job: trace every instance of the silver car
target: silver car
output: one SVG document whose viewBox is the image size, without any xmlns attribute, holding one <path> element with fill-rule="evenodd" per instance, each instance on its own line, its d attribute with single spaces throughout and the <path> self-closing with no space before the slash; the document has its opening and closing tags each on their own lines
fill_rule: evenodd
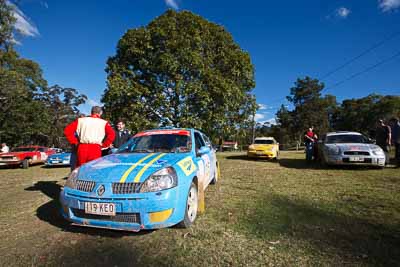
<svg viewBox="0 0 400 267">
<path fill-rule="evenodd" d="M 349 132 L 331 132 L 326 134 L 320 141 L 318 145 L 320 159 L 323 164 L 330 165 L 355 165 L 372 166 L 385 167 L 385 155 L 383 150 L 378 146 L 372 143 L 368 138 L 357 132 Z"/>
</svg>

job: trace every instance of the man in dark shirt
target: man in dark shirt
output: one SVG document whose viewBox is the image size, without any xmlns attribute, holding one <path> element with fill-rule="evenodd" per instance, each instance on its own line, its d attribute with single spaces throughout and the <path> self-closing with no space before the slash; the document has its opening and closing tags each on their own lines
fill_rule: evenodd
<svg viewBox="0 0 400 267">
<path fill-rule="evenodd" d="M 385 154 L 385 165 L 389 164 L 390 159 L 389 156 L 389 147 L 391 143 L 391 131 L 390 127 L 385 124 L 383 120 L 379 119 L 377 123 L 376 136 L 376 144 L 382 148 Z"/>
<path fill-rule="evenodd" d="M 117 121 L 115 135 L 115 139 L 113 143 L 113 147 L 115 148 L 119 148 L 121 145 L 125 143 L 130 139 L 131 135 L 129 131 L 125 129 L 125 124 L 122 120 L 118 120 L 120 121 Z"/>
<path fill-rule="evenodd" d="M 395 149 L 395 158 L 397 166 L 398 167 L 400 167 L 400 123 L 398 118 L 393 118 L 390 120 L 390 124 L 392 133 L 392 144 L 394 145 Z"/>
</svg>

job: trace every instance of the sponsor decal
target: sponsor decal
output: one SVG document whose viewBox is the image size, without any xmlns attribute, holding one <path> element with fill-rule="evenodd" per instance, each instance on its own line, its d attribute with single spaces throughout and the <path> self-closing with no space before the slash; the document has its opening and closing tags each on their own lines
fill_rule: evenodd
<svg viewBox="0 0 400 267">
<path fill-rule="evenodd" d="M 189 156 L 185 158 L 177 163 L 177 164 L 182 170 L 185 174 L 187 176 L 191 175 L 195 170 L 196 172 L 196 166 L 193 161 L 191 157 Z"/>
<path fill-rule="evenodd" d="M 148 136 L 153 135 L 161 135 L 166 134 L 175 135 L 179 135 L 190 136 L 190 131 L 186 130 L 155 130 L 151 131 L 141 132 L 135 135 L 134 137 Z"/>
</svg>

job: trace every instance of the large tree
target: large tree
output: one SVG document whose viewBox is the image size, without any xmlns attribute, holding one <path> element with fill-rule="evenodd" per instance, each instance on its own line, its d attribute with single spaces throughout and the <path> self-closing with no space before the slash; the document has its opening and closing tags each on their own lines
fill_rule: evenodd
<svg viewBox="0 0 400 267">
<path fill-rule="evenodd" d="M 243 123 L 256 108 L 254 99 L 250 93 L 255 84 L 254 79 L 254 70 L 249 54 L 241 49 L 224 27 L 210 22 L 188 11 L 177 12 L 169 10 L 146 26 L 128 30 L 118 43 L 116 55 L 108 59 L 107 66 L 107 86 L 102 99 L 109 117 L 113 120 L 122 117 L 126 119 L 128 125 L 134 130 L 139 130 L 160 125 L 171 125 L 179 127 L 192 127 L 201 128 L 214 136 L 224 134 L 228 131 L 234 131 L 238 124 Z"/>
<path fill-rule="evenodd" d="M 321 93 L 325 85 L 318 80 L 308 77 L 301 79 L 297 79 L 295 86 L 290 89 L 290 95 L 286 98 L 294 105 L 294 109 L 292 113 L 293 118 L 291 128 L 292 132 L 296 134 L 299 141 L 301 141 L 303 137 L 303 132 L 309 127 L 314 126 L 319 133 L 324 133 L 328 131 L 332 128 L 330 124 L 330 119 L 334 111 L 337 104 L 336 101 L 336 97 L 329 95 L 322 96 Z"/>
<path fill-rule="evenodd" d="M 79 114 L 77 107 L 85 102 L 86 96 L 80 95 L 76 89 L 70 88 L 63 88 L 59 86 L 48 87 L 47 82 L 44 78 L 40 65 L 31 60 L 20 57 L 13 47 L 15 43 L 13 35 L 13 28 L 15 21 L 13 14 L 13 5 L 6 1 L 0 0 L 0 126 L 0 138 L 1 142 L 6 142 L 11 145 L 29 144 L 30 143 L 48 145 L 59 145 L 62 131 L 66 124 Z"/>
</svg>

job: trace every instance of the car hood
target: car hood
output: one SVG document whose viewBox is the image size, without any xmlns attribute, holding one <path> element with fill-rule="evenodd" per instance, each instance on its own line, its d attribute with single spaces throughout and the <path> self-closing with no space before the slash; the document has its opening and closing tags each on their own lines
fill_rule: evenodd
<svg viewBox="0 0 400 267">
<path fill-rule="evenodd" d="M 112 154 L 90 162 L 81 166 L 79 170 L 78 179 L 87 180 L 91 180 L 99 182 L 121 182 L 122 177 L 126 177 L 125 182 L 134 182 L 135 178 L 139 182 L 143 182 L 150 175 L 156 171 L 168 166 L 172 166 L 178 161 L 183 159 L 189 155 L 189 153 L 181 153 L 177 154 L 173 153 L 124 153 L 120 154 Z"/>
<path fill-rule="evenodd" d="M 32 152 L 8 152 L 6 153 L 1 153 L 0 156 L 17 156 L 28 153 L 34 153 Z"/>
<path fill-rule="evenodd" d="M 339 147 L 340 150 L 343 151 L 369 151 L 372 149 L 378 149 L 379 147 L 379 146 L 372 144 L 354 143 L 344 143 L 342 144 L 325 144 L 328 148 Z"/>
</svg>

